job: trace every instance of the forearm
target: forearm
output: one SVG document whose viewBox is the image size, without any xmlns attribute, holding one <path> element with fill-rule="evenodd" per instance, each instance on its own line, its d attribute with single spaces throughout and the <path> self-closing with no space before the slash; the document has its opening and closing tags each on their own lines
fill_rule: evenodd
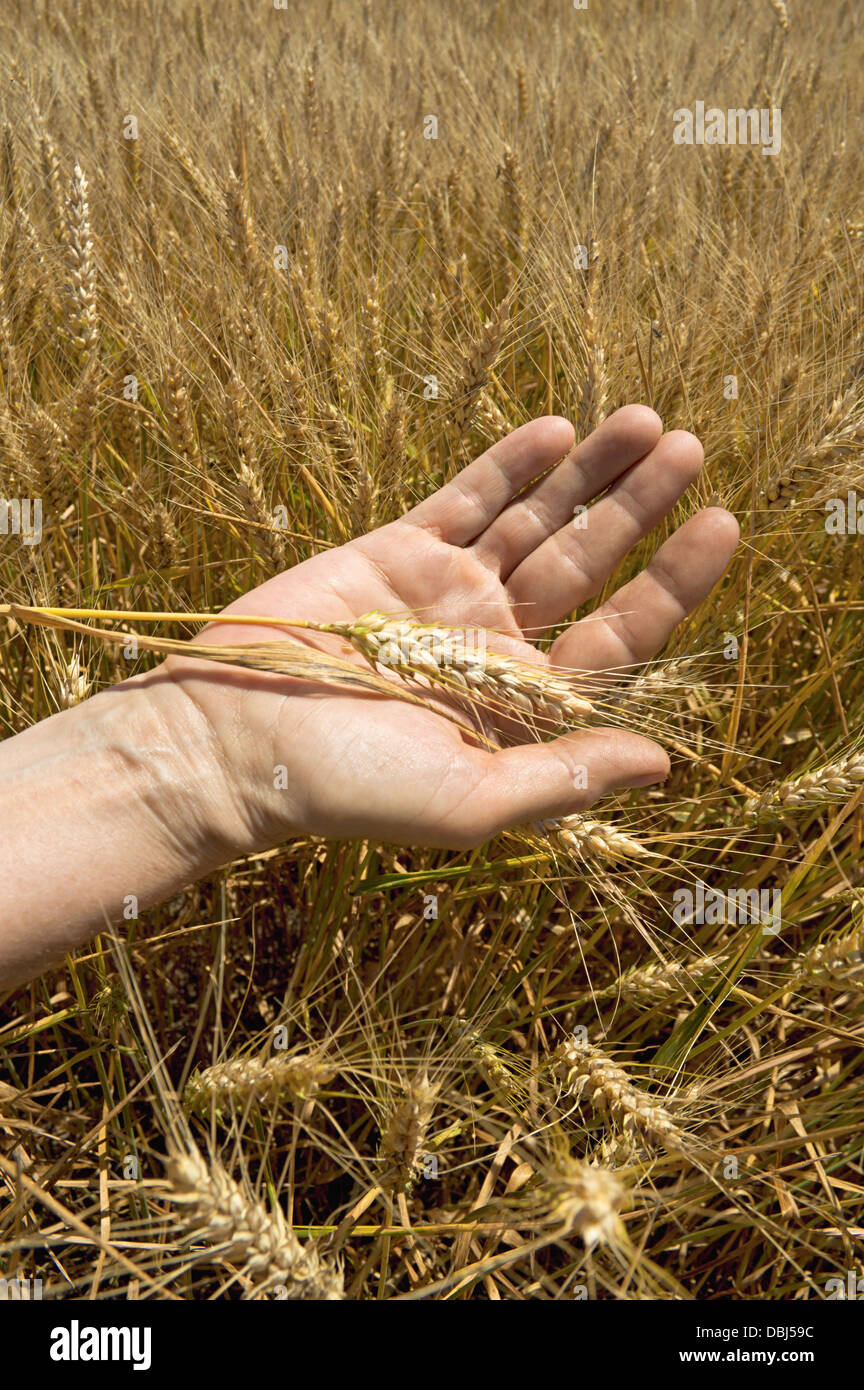
<svg viewBox="0 0 864 1390">
<path fill-rule="evenodd" d="M 2 871 L 0 875 L 0 988 L 7 988 L 35 975 L 107 924 L 124 922 L 230 858 L 239 846 L 211 813 L 211 805 L 224 804 L 219 748 L 201 712 L 173 682 L 156 674 L 127 681 L 0 744 L 0 815 L 2 819 Z"/>
</svg>

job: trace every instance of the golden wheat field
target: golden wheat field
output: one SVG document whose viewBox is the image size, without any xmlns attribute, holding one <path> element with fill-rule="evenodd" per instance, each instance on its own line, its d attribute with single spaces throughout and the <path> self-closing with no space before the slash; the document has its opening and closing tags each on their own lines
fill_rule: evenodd
<svg viewBox="0 0 864 1390">
<path fill-rule="evenodd" d="M 609 795 L 572 819 L 516 826 L 461 851 L 305 834 L 242 857 L 106 930 L 0 1002 L 0 1277 L 38 1282 L 43 1300 L 821 1301 L 856 1296 L 864 1228 L 863 558 L 864 502 L 864 37 L 854 2 L 569 1 L 341 0 L 200 0 L 5 0 L 0 9 L 0 662 L 2 740 L 89 699 L 201 632 L 201 622 L 271 576 L 395 520 L 504 435 L 538 415 L 564 415 L 582 439 L 625 404 L 642 404 L 703 441 L 705 468 L 668 517 L 615 571 L 615 586 L 639 572 L 673 528 L 707 505 L 733 511 L 742 537 L 725 576 L 650 664 L 549 684 L 497 657 L 459 690 L 522 719 L 523 736 L 546 740 L 591 703 L 611 724 L 656 738 L 672 760 L 665 783 Z M 682 108 L 773 112 L 775 148 L 754 121 L 749 142 L 685 140 Z M 424 702 L 439 679 L 421 650 L 435 611 L 404 615 L 399 690 Z M 375 663 L 388 630 L 377 616 L 348 635 L 352 671 L 370 699 L 395 675 Z M 5 864 L 13 830 L 0 804 Z"/>
</svg>

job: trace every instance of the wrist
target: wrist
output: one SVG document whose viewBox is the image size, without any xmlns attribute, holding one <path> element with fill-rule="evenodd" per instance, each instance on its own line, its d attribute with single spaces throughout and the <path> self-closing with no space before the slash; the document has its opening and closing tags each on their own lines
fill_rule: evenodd
<svg viewBox="0 0 864 1390">
<path fill-rule="evenodd" d="M 127 681 L 0 744 L 0 796 L 5 818 L 4 871 L 0 878 L 0 983 L 5 988 L 32 976 L 107 924 L 134 920 L 140 912 L 249 848 L 249 831 L 231 787 L 219 741 L 202 711 L 163 671 L 156 671 Z"/>
<path fill-rule="evenodd" d="M 113 686 L 88 703 L 94 716 L 90 736 L 96 747 L 100 746 L 126 787 L 126 795 L 133 799 L 166 863 L 172 861 L 192 879 L 256 848 L 254 838 L 227 751 L 201 704 L 162 666 Z"/>
</svg>

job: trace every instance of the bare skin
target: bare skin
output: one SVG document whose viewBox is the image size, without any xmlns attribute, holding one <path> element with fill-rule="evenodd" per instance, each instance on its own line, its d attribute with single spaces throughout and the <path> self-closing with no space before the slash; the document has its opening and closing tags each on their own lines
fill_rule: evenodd
<svg viewBox="0 0 864 1390">
<path fill-rule="evenodd" d="M 121 914 L 130 894 L 141 909 L 228 860 L 306 833 L 462 849 L 483 843 L 506 826 L 577 812 L 614 789 L 661 781 L 669 765 L 662 747 L 632 732 L 599 728 L 492 752 L 470 741 L 443 715 L 404 703 L 173 657 L 154 671 L 132 678 L 0 745 L 0 788 L 11 838 L 8 875 L 0 880 L 0 983 L 24 979 Z M 574 429 L 561 417 L 542 417 L 513 432 L 400 520 L 278 575 L 231 605 L 229 613 L 342 622 L 378 610 L 447 625 L 496 629 L 490 644 L 526 660 L 593 671 L 632 666 L 654 657 L 676 626 L 719 580 L 738 539 L 737 523 L 722 509 L 710 508 L 691 518 L 661 547 L 648 567 L 595 613 L 565 630 L 545 657 L 530 642 L 597 593 L 625 554 L 665 516 L 699 472 L 703 451 L 696 437 L 679 431 L 663 435 L 660 419 L 645 406 L 621 409 L 573 452 Z M 273 628 L 213 623 L 201 638 L 216 643 L 274 640 Z M 573 510 L 601 494 L 579 527 Z M 320 638 L 320 644 L 345 655 L 337 638 Z M 587 771 L 587 787 L 573 785 L 576 767 Z"/>
</svg>

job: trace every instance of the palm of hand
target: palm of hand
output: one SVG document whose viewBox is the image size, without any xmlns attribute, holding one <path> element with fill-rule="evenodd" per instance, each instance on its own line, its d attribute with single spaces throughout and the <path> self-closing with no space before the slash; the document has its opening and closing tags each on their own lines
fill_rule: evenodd
<svg viewBox="0 0 864 1390">
<path fill-rule="evenodd" d="M 667 513 L 702 464 L 699 442 L 683 433 L 660 436 L 660 420 L 644 407 L 622 409 L 561 463 L 572 442 L 572 428 L 557 416 L 535 421 L 512 434 L 402 519 L 278 575 L 231 605 L 228 613 L 345 622 L 377 609 L 424 623 L 490 628 L 489 646 L 527 661 L 598 670 L 638 663 L 653 655 L 682 616 L 703 597 L 726 565 L 738 531 L 731 517 L 716 509 L 700 513 L 674 534 L 648 568 L 587 621 L 570 626 L 545 655 L 527 640 L 559 621 L 599 590 L 626 551 Z M 639 785 L 665 776 L 666 757 L 656 743 L 620 730 L 598 729 L 491 753 L 466 740 L 451 721 L 417 705 L 320 686 L 313 689 L 244 671 L 212 668 L 175 658 L 165 665 L 171 676 L 202 708 L 225 752 L 235 791 L 257 847 L 299 832 L 457 847 L 481 843 L 506 824 L 573 812 L 617 786 Z M 213 624 L 203 640 L 216 643 L 273 640 L 273 629 Z M 317 645 L 347 656 L 339 638 L 306 634 Z M 573 512 L 609 487 L 607 494 L 574 527 Z M 573 786 L 576 766 L 587 771 L 587 788 Z"/>
</svg>

